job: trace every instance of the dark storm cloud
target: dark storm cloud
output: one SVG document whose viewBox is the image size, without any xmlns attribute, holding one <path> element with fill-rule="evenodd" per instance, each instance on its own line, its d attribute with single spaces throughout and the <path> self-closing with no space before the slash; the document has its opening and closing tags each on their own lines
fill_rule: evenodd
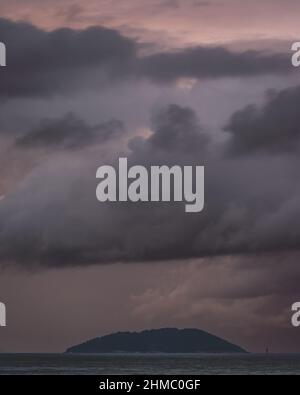
<svg viewBox="0 0 300 395">
<path fill-rule="evenodd" d="M 43 96 L 66 93 L 79 88 L 98 89 L 104 84 L 112 80 L 134 78 L 146 78 L 156 82 L 172 82 L 184 77 L 189 77 L 202 79 L 232 76 L 250 76 L 274 73 L 290 73 L 293 69 L 290 64 L 289 54 L 265 54 L 261 52 L 249 51 L 236 53 L 224 48 L 197 47 L 185 49 L 175 52 L 166 52 L 142 57 L 138 56 L 138 45 L 134 40 L 125 37 L 115 30 L 99 27 L 91 27 L 84 30 L 75 30 L 64 28 L 47 32 L 26 23 L 0 19 L 0 38 L 8 47 L 7 61 L 8 67 L 1 69 L 0 78 L 1 89 L 0 98 L 5 99 L 17 97 L 26 97 Z"/>
<path fill-rule="evenodd" d="M 230 158 L 224 156 L 223 149 L 211 149 L 211 142 L 191 109 L 171 105 L 157 112 L 152 121 L 152 134 L 146 138 L 136 138 L 130 142 L 131 151 L 128 155 L 129 163 L 143 165 L 159 164 L 178 165 L 206 165 L 205 211 L 195 214 L 185 213 L 183 204 L 151 203 L 98 203 L 95 194 L 97 183 L 95 176 L 97 167 L 108 162 L 103 163 L 100 155 L 88 155 L 72 150 L 61 158 L 54 157 L 32 171 L 19 186 L 0 202 L 0 258 L 2 262 L 17 262 L 29 268 L 33 265 L 58 266 L 95 263 L 167 260 L 240 253 L 246 254 L 268 251 L 281 251 L 299 248 L 300 228 L 298 219 L 300 214 L 300 191 L 298 180 L 299 161 L 297 157 L 273 156 Z"/>
<path fill-rule="evenodd" d="M 73 113 L 69 113 L 61 118 L 55 119 L 48 119 L 41 121 L 40 125 L 34 130 L 17 139 L 15 144 L 20 147 L 30 148 L 37 147 L 73 149 L 81 148 L 91 144 L 104 143 L 121 135 L 124 130 L 123 125 L 120 121 L 113 120 L 105 123 L 92 126 L 88 125 L 85 121 L 78 119 Z"/>
<path fill-rule="evenodd" d="M 234 113 L 225 129 L 231 133 L 231 139 L 229 145 L 229 151 L 236 155 L 249 154 L 256 152 L 274 154 L 286 153 L 289 154 L 299 152 L 300 144 L 300 114 L 299 110 L 300 94 L 300 87 L 296 87 L 277 92 L 269 92 L 265 105 L 261 108 L 251 105 L 235 113 Z"/>
<path fill-rule="evenodd" d="M 155 81 L 171 81 L 182 77 L 191 78 L 200 78 L 198 79 L 211 78 L 232 77 L 239 76 L 248 77 L 262 74 L 281 73 L 292 71 L 288 55 L 284 54 L 270 54 L 266 55 L 257 51 L 247 51 L 235 53 L 221 47 L 196 47 L 186 49 L 172 53 L 161 53 L 150 56 L 141 60 L 142 73 Z"/>
<path fill-rule="evenodd" d="M 132 148 L 137 147 L 138 151 L 146 149 L 151 151 L 160 150 L 164 150 L 168 152 L 176 152 L 188 154 L 197 152 L 198 153 L 203 152 L 208 142 L 208 137 L 199 122 L 193 110 L 189 108 L 176 105 L 171 105 L 166 108 L 157 112 L 152 118 L 152 127 L 155 132 L 146 141 L 138 138 L 132 139 L 129 143 Z M 138 146 L 138 142 L 143 143 Z"/>
<path fill-rule="evenodd" d="M 130 62 L 135 56 L 136 46 L 133 41 L 122 36 L 117 31 L 100 27 L 93 27 L 80 31 L 64 28 L 47 32 L 23 22 L 17 23 L 0 18 L 0 38 L 6 44 L 8 53 L 7 68 L 1 69 L 0 78 L 1 91 L 0 97 L 5 98 L 15 97 L 47 95 L 64 92 L 88 81 L 89 71 L 96 68 L 100 71 L 105 71 L 106 75 L 115 77 L 128 71 Z M 95 77 L 93 84 L 97 85 L 97 78 Z"/>
</svg>

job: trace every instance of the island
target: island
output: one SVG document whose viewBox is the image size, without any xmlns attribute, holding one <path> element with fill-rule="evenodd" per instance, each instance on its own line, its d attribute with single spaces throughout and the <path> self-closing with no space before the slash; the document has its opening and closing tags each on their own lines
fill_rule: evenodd
<svg viewBox="0 0 300 395">
<path fill-rule="evenodd" d="M 139 332 L 119 332 L 92 339 L 80 344 L 71 347 L 66 350 L 66 353 L 247 353 L 244 349 L 221 338 L 199 329 L 187 329 L 165 328 L 160 329 L 146 330 Z"/>
</svg>

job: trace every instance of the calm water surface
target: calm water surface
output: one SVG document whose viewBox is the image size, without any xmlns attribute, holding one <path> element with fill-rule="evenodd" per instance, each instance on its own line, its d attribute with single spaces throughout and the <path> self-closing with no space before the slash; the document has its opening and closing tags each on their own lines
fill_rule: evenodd
<svg viewBox="0 0 300 395">
<path fill-rule="evenodd" d="M 190 374 L 201 375 L 220 374 L 224 375 L 235 374 L 259 374 L 268 375 L 273 374 L 296 375 L 300 374 L 300 354 L 284 355 L 286 354 L 273 354 L 265 355 L 257 354 L 235 355 L 216 355 L 194 354 L 175 355 L 157 354 L 109 354 L 105 355 L 59 354 L 0 354 L 0 374 L 31 374 L 80 375 L 96 374 L 97 375 L 114 374 L 118 375 L 137 374 Z"/>
</svg>

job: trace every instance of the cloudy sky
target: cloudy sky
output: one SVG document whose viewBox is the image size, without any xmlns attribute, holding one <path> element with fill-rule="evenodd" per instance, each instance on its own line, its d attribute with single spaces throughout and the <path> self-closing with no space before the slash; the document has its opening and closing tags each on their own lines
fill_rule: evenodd
<svg viewBox="0 0 300 395">
<path fill-rule="evenodd" d="M 296 0 L 262 0 L 249 3 L 239 0 L 82 0 L 0 0 L 0 40 L 7 45 L 7 68 L 0 68 L 0 297 L 7 307 L 7 328 L 0 328 L 0 350 L 10 352 L 59 352 L 78 342 L 114 331 L 164 327 L 197 327 L 223 337 L 251 351 L 300 351 L 299 330 L 291 327 L 291 304 L 299 300 L 300 189 L 298 179 L 300 144 L 300 71 L 291 66 L 291 43 L 299 40 L 298 18 L 300 5 Z M 96 169 L 103 164 L 114 164 L 120 156 L 127 156 L 130 164 L 206 165 L 205 211 L 186 215 L 182 204 L 100 204 L 96 199 Z"/>
</svg>

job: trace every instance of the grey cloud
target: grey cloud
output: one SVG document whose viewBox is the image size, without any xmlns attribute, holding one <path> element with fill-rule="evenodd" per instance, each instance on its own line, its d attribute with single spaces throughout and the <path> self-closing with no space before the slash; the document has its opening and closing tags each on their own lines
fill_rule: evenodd
<svg viewBox="0 0 300 395">
<path fill-rule="evenodd" d="M 82 148 L 91 144 L 104 143 L 112 139 L 119 138 L 124 131 L 123 125 L 120 121 L 114 120 L 93 126 L 88 125 L 85 121 L 78 119 L 73 113 L 69 113 L 61 118 L 55 119 L 44 119 L 37 128 L 21 137 L 16 140 L 16 146 L 27 148 L 40 147 L 52 148 L 75 149 Z"/>
<path fill-rule="evenodd" d="M 105 84 L 130 78 L 145 78 L 158 83 L 163 82 L 170 83 L 185 77 L 200 79 L 243 76 L 244 77 L 274 73 L 290 73 L 293 69 L 290 63 L 289 54 L 270 54 L 256 51 L 236 52 L 220 47 L 199 47 L 183 49 L 176 52 L 164 52 L 146 56 L 142 56 L 138 54 L 139 45 L 133 39 L 127 38 L 115 30 L 101 27 L 91 27 L 84 30 L 75 30 L 64 28 L 48 32 L 23 22 L 14 22 L 4 19 L 0 19 L 0 38 L 8 46 L 8 65 L 5 69 L 1 68 L 0 79 L 1 89 L 0 98 L 5 99 L 20 97 L 48 96 L 69 93 L 77 89 L 99 89 Z"/>
<path fill-rule="evenodd" d="M 152 128 L 154 132 L 147 140 L 136 138 L 132 139 L 129 144 L 133 149 L 137 148 L 137 151 L 150 150 L 150 151 L 161 150 L 174 154 L 176 151 L 182 154 L 197 153 L 203 152 L 207 146 L 209 138 L 204 129 L 200 124 L 193 110 L 187 107 L 181 107 L 177 105 L 171 105 L 156 112 L 152 117 Z"/>
<path fill-rule="evenodd" d="M 232 52 L 222 47 L 196 47 L 186 49 L 171 53 L 160 53 L 141 59 L 141 70 L 144 75 L 156 81 L 161 81 L 170 82 L 182 77 L 189 78 L 197 78 L 201 79 L 210 78 L 233 77 L 239 76 L 246 77 L 265 74 L 280 73 L 287 73 L 293 71 L 290 62 L 288 54 L 267 54 L 257 51 Z"/>
<path fill-rule="evenodd" d="M 8 55 L 7 68 L 1 69 L 0 78 L 1 89 L 0 97 L 7 98 L 22 96 L 41 96 L 64 92 L 75 88 L 78 84 L 91 86 L 88 78 L 91 70 L 105 71 L 106 75 L 116 77 L 121 74 L 123 75 L 130 70 L 130 61 L 135 57 L 136 45 L 132 40 L 126 38 L 114 30 L 98 27 L 92 27 L 85 30 L 75 30 L 64 28 L 48 32 L 44 31 L 29 24 L 21 22 L 16 23 L 0 18 L 0 38 L 6 45 L 8 49 Z M 97 75 L 94 75 L 93 85 L 97 85 Z"/>
<path fill-rule="evenodd" d="M 300 98 L 300 86 L 293 88 L 289 88 L 279 92 L 269 92 L 268 98 L 263 108 L 251 105 L 235 113 L 234 113 L 225 129 L 230 133 L 231 137 L 228 148 L 230 152 L 236 155 L 249 154 L 257 152 L 263 153 L 276 154 L 285 153 L 289 154 L 298 152 L 300 145 L 300 130 L 299 126 L 300 122 L 299 104 Z"/>
<path fill-rule="evenodd" d="M 248 254 L 269 251 L 277 252 L 299 248 L 300 227 L 296 220 L 299 216 L 300 191 L 297 180 L 299 160 L 283 157 L 242 158 L 238 159 L 224 158 L 222 150 L 210 150 L 208 143 L 201 143 L 205 134 L 192 110 L 172 105 L 158 112 L 152 122 L 152 133 L 149 137 L 131 141 L 128 157 L 130 164 L 148 165 L 157 164 L 179 165 L 192 164 L 206 166 L 205 211 L 192 215 L 185 212 L 182 203 L 167 204 L 157 203 L 98 203 L 95 194 L 97 182 L 95 175 L 97 167 L 102 164 L 114 163 L 114 159 L 104 162 L 96 151 L 88 157 L 80 150 L 74 157 L 74 150 L 62 158 L 55 158 L 34 169 L 17 188 L 0 201 L 0 258 L 2 262 L 13 261 L 30 267 L 36 264 L 48 266 L 81 265 L 92 263 L 153 261 L 231 254 Z M 183 135 L 187 136 L 186 143 L 182 145 Z"/>
</svg>

